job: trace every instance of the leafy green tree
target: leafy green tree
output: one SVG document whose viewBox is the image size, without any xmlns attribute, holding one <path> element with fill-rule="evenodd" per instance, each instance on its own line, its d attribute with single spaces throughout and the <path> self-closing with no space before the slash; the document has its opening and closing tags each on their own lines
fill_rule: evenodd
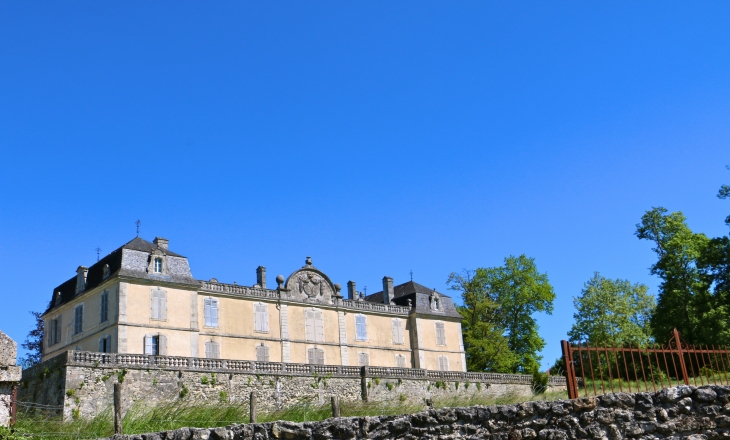
<svg viewBox="0 0 730 440">
<path fill-rule="evenodd" d="M 20 363 L 24 368 L 28 368 L 41 362 L 44 334 L 44 322 L 41 317 L 42 313 L 31 311 L 30 314 L 35 318 L 35 328 L 30 331 L 25 341 L 20 345 L 28 351 L 20 361 Z"/>
<path fill-rule="evenodd" d="M 640 344 L 644 345 L 651 341 L 651 331 L 649 322 L 656 305 L 654 297 L 648 293 L 648 287 L 642 284 L 632 284 L 628 281 L 619 279 L 613 280 L 606 278 L 595 272 L 592 278 L 586 282 L 580 296 L 573 300 L 576 311 L 574 315 L 575 322 L 568 334 L 571 342 L 587 342 L 592 345 L 603 344 L 621 346 L 627 343 Z"/>
<path fill-rule="evenodd" d="M 538 368 L 541 357 L 537 354 L 545 345 L 545 341 L 538 335 L 538 326 L 533 315 L 539 312 L 552 313 L 555 294 L 546 274 L 541 273 L 537 270 L 534 259 L 522 255 L 506 257 L 503 266 L 488 268 L 479 268 L 475 272 L 459 275 L 452 273 L 448 281 L 452 290 L 461 291 L 465 305 L 459 309 L 464 318 L 465 344 L 468 359 L 467 364 L 473 366 L 475 370 L 486 370 L 506 372 L 533 372 Z M 503 349 L 505 343 L 508 350 Z"/>
<path fill-rule="evenodd" d="M 685 216 L 680 212 L 669 213 L 665 208 L 657 207 L 643 214 L 641 223 L 637 224 L 636 234 L 639 239 L 651 241 L 655 246 L 652 250 L 657 254 L 657 262 L 651 266 L 651 273 L 660 277 L 662 281 L 660 285 L 656 310 L 651 319 L 652 334 L 655 340 L 662 342 L 668 340 L 672 329 L 676 327 L 688 343 L 702 343 L 704 339 L 702 317 L 711 306 L 707 278 L 701 276 L 701 272 L 697 265 L 697 261 L 708 246 L 709 240 L 704 234 L 696 234 L 687 226 Z"/>
</svg>

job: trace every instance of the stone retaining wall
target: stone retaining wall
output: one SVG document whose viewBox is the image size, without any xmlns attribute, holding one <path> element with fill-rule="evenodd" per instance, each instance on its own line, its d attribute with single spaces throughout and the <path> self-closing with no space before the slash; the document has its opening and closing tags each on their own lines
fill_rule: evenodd
<svg viewBox="0 0 730 440">
<path fill-rule="evenodd" d="M 601 397 L 550 402 L 531 402 L 514 405 L 441 409 L 400 416 L 339 418 L 307 423 L 280 422 L 231 426 L 211 429 L 185 429 L 143 435 L 115 436 L 117 440 L 192 440 L 280 439 L 293 440 L 316 439 L 438 439 L 547 440 L 589 439 L 600 440 L 683 438 L 694 440 L 730 439 L 730 387 L 711 386 L 699 388 L 682 386 L 654 393 L 608 394 Z"/>
<path fill-rule="evenodd" d="M 11 338 L 0 330 L 0 426 L 7 426 L 11 420 L 11 405 L 13 388 L 17 385 L 21 375 L 21 368 L 16 366 L 17 348 L 17 344 Z"/>
<path fill-rule="evenodd" d="M 66 419 L 92 417 L 111 407 L 114 383 L 123 383 L 123 409 L 127 410 L 134 404 L 154 405 L 183 401 L 202 403 L 225 402 L 247 404 L 251 392 L 256 393 L 261 411 L 272 410 L 307 401 L 320 404 L 328 402 L 331 396 L 337 396 L 343 401 L 367 400 L 388 402 L 405 401 L 423 403 L 426 399 L 482 397 L 487 398 L 512 394 L 532 396 L 531 376 L 427 371 L 412 369 L 371 367 L 364 369 L 340 366 L 261 363 L 236 370 L 233 365 L 240 367 L 244 361 L 217 361 L 212 364 L 209 359 L 169 359 L 162 357 L 134 355 L 134 363 L 122 363 L 127 357 L 119 356 L 111 361 L 108 354 L 69 352 L 23 372 L 19 400 L 56 407 Z M 565 388 L 564 377 L 555 377 L 550 380 L 551 387 Z"/>
</svg>

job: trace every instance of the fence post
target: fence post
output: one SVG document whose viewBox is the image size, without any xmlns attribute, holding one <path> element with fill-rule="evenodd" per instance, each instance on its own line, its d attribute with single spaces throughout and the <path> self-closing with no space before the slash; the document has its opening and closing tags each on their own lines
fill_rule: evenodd
<svg viewBox="0 0 730 440">
<path fill-rule="evenodd" d="M 123 430 L 122 425 L 122 389 L 121 391 L 122 383 L 114 383 L 114 426 L 115 434 L 121 435 Z"/>
<path fill-rule="evenodd" d="M 12 426 L 16 423 L 17 405 L 17 385 L 13 385 L 11 393 L 10 416 L 9 425 Z"/>
<path fill-rule="evenodd" d="M 681 341 L 680 336 L 678 331 L 675 327 L 673 330 L 673 334 L 679 358 L 680 366 L 685 384 L 688 385 L 690 384 L 684 359 L 684 354 L 681 345 Z"/>
<path fill-rule="evenodd" d="M 362 368 L 361 366 L 361 398 L 362 400 L 367 402 L 368 400 L 367 375 L 368 377 L 368 368 L 367 366 L 363 366 Z"/>
<path fill-rule="evenodd" d="M 332 417 L 337 418 L 341 417 L 340 414 L 340 409 L 339 398 L 336 396 L 332 396 L 331 399 L 332 413 Z"/>
<path fill-rule="evenodd" d="M 574 399 L 578 398 L 577 381 L 575 377 L 574 365 L 572 359 L 572 355 L 570 347 L 569 342 L 565 340 L 561 340 L 561 347 L 566 368 L 566 382 L 569 399 Z"/>
<path fill-rule="evenodd" d="M 256 399 L 257 401 L 256 395 L 253 391 L 250 394 L 250 423 L 257 423 L 256 404 Z"/>
</svg>

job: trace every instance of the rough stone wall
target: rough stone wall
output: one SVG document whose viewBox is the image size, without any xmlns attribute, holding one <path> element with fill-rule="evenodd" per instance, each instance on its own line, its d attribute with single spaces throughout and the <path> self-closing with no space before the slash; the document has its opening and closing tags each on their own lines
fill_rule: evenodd
<svg viewBox="0 0 730 440">
<path fill-rule="evenodd" d="M 712 440 L 730 437 L 730 387 L 711 386 L 699 388 L 682 386 L 654 393 L 610 394 L 595 398 L 544 402 L 530 402 L 514 405 L 441 409 L 400 416 L 339 418 L 307 423 L 277 422 L 264 424 L 234 425 L 223 428 L 201 429 L 184 429 L 143 435 L 115 436 L 117 440 L 190 440 L 283 439 L 290 440 L 319 439 L 452 439 L 529 440 L 566 440 L 570 439 L 617 440 L 628 438 L 643 440 L 669 438 L 673 439 Z"/>
<path fill-rule="evenodd" d="M 17 344 L 9 337 L 0 330 L 0 426 L 8 426 L 11 416 L 11 395 L 13 387 L 17 384 L 21 377 L 21 368 L 16 366 L 17 348 Z"/>
<path fill-rule="evenodd" d="M 199 371 L 180 371 L 157 369 L 143 369 L 65 366 L 59 364 L 27 375 L 20 387 L 20 400 L 57 406 L 66 419 L 92 417 L 112 407 L 113 383 L 123 382 L 123 410 L 127 410 L 135 404 L 151 406 L 176 402 L 215 403 L 220 402 L 247 403 L 251 392 L 256 393 L 260 410 L 265 411 L 308 401 L 318 405 L 328 403 L 331 396 L 337 396 L 343 401 L 362 401 L 362 378 L 327 377 L 310 375 L 303 376 L 241 373 L 219 373 Z M 503 384 L 442 381 L 437 382 L 420 379 L 399 379 L 367 377 L 366 381 L 369 401 L 380 402 L 405 401 L 423 403 L 426 398 L 438 399 L 478 397 L 496 397 L 508 394 L 531 395 L 531 386 L 524 384 Z"/>
</svg>

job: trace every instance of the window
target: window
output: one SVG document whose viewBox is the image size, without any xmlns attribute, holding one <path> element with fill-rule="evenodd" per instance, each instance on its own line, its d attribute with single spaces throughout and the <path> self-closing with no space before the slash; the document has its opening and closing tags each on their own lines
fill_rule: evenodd
<svg viewBox="0 0 730 440">
<path fill-rule="evenodd" d="M 308 348 L 308 364 L 324 365 L 324 352 L 322 349 L 314 348 Z"/>
<path fill-rule="evenodd" d="M 151 319 L 156 320 L 166 320 L 166 291 L 162 290 L 151 290 Z"/>
<path fill-rule="evenodd" d="M 262 303 L 254 304 L 254 332 L 269 333 L 268 314 L 267 305 Z"/>
<path fill-rule="evenodd" d="M 356 340 L 361 341 L 367 341 L 367 329 L 366 316 L 362 315 L 355 315 L 356 327 Z"/>
<path fill-rule="evenodd" d="M 145 336 L 145 343 L 144 354 L 149 355 L 166 355 L 166 335 L 153 335 L 149 334 Z"/>
<path fill-rule="evenodd" d="M 406 368 L 406 357 L 400 354 L 399 354 L 395 356 L 396 360 L 396 367 L 401 368 Z"/>
<path fill-rule="evenodd" d="M 75 307 L 74 312 L 74 335 L 81 333 L 83 330 L 83 304 L 82 304 Z"/>
<path fill-rule="evenodd" d="M 213 341 L 209 341 L 205 343 L 206 358 L 215 359 L 219 359 L 220 357 L 220 348 L 219 344 Z"/>
<path fill-rule="evenodd" d="M 108 290 L 105 290 L 101 295 L 100 318 L 100 322 L 102 323 L 108 321 L 108 300 L 109 294 Z"/>
<path fill-rule="evenodd" d="M 155 258 L 154 261 L 154 272 L 157 273 L 161 273 L 162 271 L 162 259 L 160 258 Z"/>
<path fill-rule="evenodd" d="M 61 324 L 61 314 L 58 317 L 50 320 L 48 330 L 48 345 L 51 346 L 61 342 L 62 325 Z"/>
<path fill-rule="evenodd" d="M 364 352 L 359 352 L 358 355 L 358 366 L 369 366 L 369 354 Z"/>
<path fill-rule="evenodd" d="M 218 309 L 218 299 L 206 298 L 204 300 L 204 307 L 205 327 L 218 327 L 219 323 L 218 316 L 219 318 Z"/>
<path fill-rule="evenodd" d="M 439 356 L 438 360 L 439 366 L 439 370 L 442 371 L 448 371 L 449 369 L 449 362 L 448 357 L 444 356 Z"/>
<path fill-rule="evenodd" d="M 442 322 L 437 322 L 435 323 L 436 335 L 436 344 L 440 346 L 445 346 L 446 344 L 446 338 L 445 334 L 444 323 Z"/>
<path fill-rule="evenodd" d="M 305 310 L 305 336 L 307 341 L 316 342 L 324 342 L 324 327 L 322 310 Z"/>
<path fill-rule="evenodd" d="M 397 318 L 392 319 L 392 323 L 393 343 L 396 344 L 404 344 L 404 336 L 403 331 L 402 320 Z"/>
<path fill-rule="evenodd" d="M 262 344 L 256 347 L 256 360 L 259 362 L 269 362 L 269 347 L 266 346 Z"/>
<path fill-rule="evenodd" d="M 106 335 L 99 339 L 99 350 L 97 351 L 104 353 L 110 353 L 111 351 L 111 336 L 107 335 Z"/>
</svg>

